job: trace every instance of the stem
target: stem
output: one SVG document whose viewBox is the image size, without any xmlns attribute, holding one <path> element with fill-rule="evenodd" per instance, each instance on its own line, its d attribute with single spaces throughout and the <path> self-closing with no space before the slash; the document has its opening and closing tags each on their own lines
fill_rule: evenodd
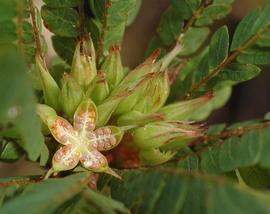
<svg viewBox="0 0 270 214">
<path fill-rule="evenodd" d="M 36 44 L 36 54 L 40 56 L 43 60 L 42 48 L 41 47 L 41 43 L 40 39 L 38 26 L 36 17 L 35 8 L 34 3 L 33 5 L 33 0 L 29 0 L 29 5 L 30 13 L 32 21 L 33 27 L 34 36 Z"/>
<path fill-rule="evenodd" d="M 187 23 L 183 28 L 178 38 L 177 39 L 175 46 L 173 48 L 162 60 L 161 70 L 165 70 L 168 66 L 178 54 L 182 51 L 183 47 L 183 39 L 185 34 L 188 30 L 191 26 L 192 27 L 195 22 L 200 15 L 203 11 L 206 6 L 210 4 L 209 0 L 203 0 L 200 6 L 194 13 Z"/>
<path fill-rule="evenodd" d="M 47 180 L 54 172 L 55 171 L 51 168 L 47 171 L 46 175 L 45 175 L 43 180 Z"/>
<path fill-rule="evenodd" d="M 238 169 L 233 170 L 235 171 L 236 176 L 238 180 L 239 185 L 243 186 L 247 186 L 242 177 Z"/>
<path fill-rule="evenodd" d="M 222 63 L 219 65 L 208 75 L 199 81 L 197 84 L 193 85 L 189 92 L 188 91 L 185 97 L 186 98 L 190 97 L 192 93 L 196 91 L 214 77 L 218 74 L 229 64 L 234 60 L 235 60 L 238 55 L 255 43 L 266 30 L 262 30 L 264 31 L 259 32 L 256 34 L 251 38 L 243 45 L 230 54 L 228 58 Z"/>
<path fill-rule="evenodd" d="M 18 42 L 18 46 L 19 50 L 22 55 L 24 54 L 23 37 L 23 24 L 24 18 L 23 14 L 24 4 L 23 0 L 19 0 L 17 4 L 17 32 Z"/>
<path fill-rule="evenodd" d="M 105 9 L 103 17 L 103 22 L 101 35 L 99 41 L 99 47 L 97 51 L 96 62 L 97 66 L 99 65 L 99 61 L 103 53 L 104 45 L 105 30 L 106 32 L 107 30 L 107 22 L 108 10 L 112 5 L 112 4 L 111 0 L 109 0 L 105 2 Z"/>
<path fill-rule="evenodd" d="M 81 42 L 84 36 L 84 26 L 85 20 L 84 5 L 84 0 L 80 0 L 79 3 L 79 34 L 80 40 Z"/>
<path fill-rule="evenodd" d="M 226 130 L 216 135 L 205 135 L 205 136 L 200 138 L 196 141 L 193 142 L 189 145 L 196 145 L 196 144 L 204 142 L 207 146 L 207 142 L 210 142 L 217 141 L 217 143 L 221 143 L 228 138 L 235 137 L 239 137 L 248 132 L 250 132 L 259 129 L 264 129 L 270 127 L 270 121 L 264 121 L 258 124 L 245 127 L 241 127 L 234 129 L 230 130 Z M 167 163 L 172 162 L 179 162 L 179 161 L 188 159 L 188 158 L 200 155 L 202 152 L 208 149 L 208 147 L 204 147 L 204 148 L 191 154 L 186 155 L 179 158 L 173 159 L 167 162 Z"/>
</svg>

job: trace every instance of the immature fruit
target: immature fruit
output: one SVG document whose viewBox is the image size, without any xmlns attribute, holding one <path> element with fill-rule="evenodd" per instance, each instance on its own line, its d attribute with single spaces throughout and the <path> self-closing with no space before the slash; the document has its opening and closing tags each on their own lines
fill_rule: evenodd
<svg viewBox="0 0 270 214">
<path fill-rule="evenodd" d="M 153 72 L 153 70 L 156 70 L 157 65 L 154 64 L 156 60 L 160 53 L 160 50 L 158 50 L 151 55 L 153 56 L 151 56 L 147 59 L 141 64 L 127 74 L 127 75 L 123 80 L 121 83 L 121 85 L 125 85 L 125 84 L 133 82 L 141 78 L 149 73 Z"/>
<path fill-rule="evenodd" d="M 59 105 L 58 98 L 60 91 L 60 90 L 56 82 L 50 74 L 45 64 L 45 63 L 41 57 L 37 55 L 36 58 L 36 63 L 39 76 L 42 87 L 43 92 L 44 96 L 45 104 L 46 104 L 52 107 L 57 111 L 59 110 Z"/>
<path fill-rule="evenodd" d="M 88 37 L 78 43 L 75 50 L 72 63 L 71 74 L 76 81 L 86 90 L 89 86 L 91 82 L 94 78 L 95 77 L 97 72 L 96 70 L 95 55 L 95 51 L 91 39 Z"/>
<path fill-rule="evenodd" d="M 108 98 L 103 102 L 99 105 L 98 104 L 97 109 L 99 116 L 97 123 L 97 127 L 100 127 L 106 124 L 109 120 L 119 104 L 119 103 L 129 95 L 128 91 L 127 93 L 118 94 L 117 96 L 112 96 Z"/>
<path fill-rule="evenodd" d="M 124 114 L 119 117 L 117 121 L 117 124 L 121 126 L 134 125 L 145 125 L 145 124 L 157 121 L 161 121 L 164 120 L 163 115 L 159 113 L 142 113 L 138 111 L 131 111 L 131 112 Z"/>
<path fill-rule="evenodd" d="M 189 115 L 191 113 L 195 110 L 203 105 L 213 98 L 213 96 L 212 92 L 209 92 L 202 96 L 201 97 L 186 101 L 182 101 L 167 105 L 160 109 L 158 112 L 163 114 L 165 119 L 168 120 L 185 120 Z"/>
<path fill-rule="evenodd" d="M 109 95 L 109 87 L 107 82 L 105 78 L 106 74 L 104 72 L 100 71 L 99 71 L 94 81 L 94 85 L 90 93 L 91 94 L 90 97 L 97 105 L 101 104 Z"/>
<path fill-rule="evenodd" d="M 142 95 L 143 99 L 140 98 L 136 104 L 133 109 L 140 112 L 145 113 L 155 112 L 161 108 L 164 104 L 169 94 L 170 89 L 168 77 L 167 72 L 163 72 L 158 69 L 158 71 L 156 71 L 154 76 L 148 83 Z"/>
<path fill-rule="evenodd" d="M 189 139 L 191 140 L 196 138 L 200 136 L 202 136 L 202 130 L 195 126 L 193 126 L 189 124 L 178 122 L 155 122 L 146 125 L 142 127 L 135 129 L 133 134 L 134 142 L 137 146 L 143 150 L 147 150 L 151 149 L 158 148 L 175 140 L 184 140 Z"/>
<path fill-rule="evenodd" d="M 70 118 L 72 117 L 76 109 L 80 103 L 84 95 L 82 88 L 79 85 L 69 74 L 65 73 L 63 78 L 64 82 L 63 81 L 63 86 L 60 93 L 59 100 L 61 107 L 64 113 Z"/>
<path fill-rule="evenodd" d="M 124 85 L 122 85 L 118 88 L 112 92 L 112 94 L 116 94 L 123 93 L 126 91 L 130 92 L 130 94 L 124 99 L 123 99 L 117 107 L 114 113 L 114 114 L 119 115 L 127 113 L 133 110 L 135 105 L 137 104 L 139 100 L 144 99 L 143 95 L 146 88 L 152 78 L 154 78 L 155 73 L 149 73 L 139 79 Z"/>
<path fill-rule="evenodd" d="M 101 70 L 105 72 L 106 76 L 105 77 L 109 85 L 110 90 L 114 89 L 120 82 L 122 79 L 124 75 L 119 48 L 119 46 L 115 45 L 111 47 L 109 55 L 106 58 L 104 62 L 101 67 Z"/>
<path fill-rule="evenodd" d="M 140 151 L 140 162 L 144 165 L 158 165 L 166 162 L 172 158 L 175 154 L 175 152 L 167 151 L 161 151 L 158 149 L 150 149 L 148 150 L 144 150 Z"/>
</svg>

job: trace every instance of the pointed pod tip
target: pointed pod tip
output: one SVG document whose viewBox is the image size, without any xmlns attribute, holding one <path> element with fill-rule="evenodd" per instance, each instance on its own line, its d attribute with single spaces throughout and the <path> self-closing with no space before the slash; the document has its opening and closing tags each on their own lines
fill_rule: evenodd
<svg viewBox="0 0 270 214">
<path fill-rule="evenodd" d="M 214 94 L 213 90 L 211 90 L 207 92 L 203 97 L 204 97 L 208 100 L 212 100 L 210 99 L 214 98 L 215 95 Z"/>
<path fill-rule="evenodd" d="M 104 172 L 117 178 L 121 180 L 122 180 L 122 177 L 115 172 L 115 171 L 108 167 L 106 170 L 105 172 L 104 170 Z"/>
<path fill-rule="evenodd" d="M 119 52 L 120 50 L 120 45 L 115 44 L 111 46 L 110 49 L 111 52 Z"/>
<path fill-rule="evenodd" d="M 150 57 L 150 58 L 152 62 L 153 63 L 154 63 L 160 54 L 161 53 L 161 49 L 160 48 L 154 51 L 154 52 Z"/>
</svg>

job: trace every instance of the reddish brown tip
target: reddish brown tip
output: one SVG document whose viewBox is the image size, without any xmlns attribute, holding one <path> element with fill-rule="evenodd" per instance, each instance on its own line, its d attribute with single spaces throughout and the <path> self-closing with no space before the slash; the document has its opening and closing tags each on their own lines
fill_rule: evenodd
<svg viewBox="0 0 270 214">
<path fill-rule="evenodd" d="M 111 52 L 119 52 L 120 50 L 120 46 L 116 44 L 115 44 L 111 46 L 110 49 Z"/>
<path fill-rule="evenodd" d="M 70 78 L 71 76 L 69 73 L 65 72 L 64 71 L 63 77 L 66 78 Z"/>
<path fill-rule="evenodd" d="M 104 72 L 100 70 L 97 74 L 99 79 L 98 81 L 104 81 L 105 80 L 105 76 L 106 76 L 105 72 Z"/>
<path fill-rule="evenodd" d="M 154 63 L 160 54 L 161 53 L 161 49 L 158 49 L 154 51 L 154 52 L 150 57 L 151 62 Z"/>
<path fill-rule="evenodd" d="M 213 90 L 208 91 L 205 95 L 202 96 L 204 97 L 208 100 L 212 100 L 210 99 L 214 98 L 214 94 Z"/>
</svg>

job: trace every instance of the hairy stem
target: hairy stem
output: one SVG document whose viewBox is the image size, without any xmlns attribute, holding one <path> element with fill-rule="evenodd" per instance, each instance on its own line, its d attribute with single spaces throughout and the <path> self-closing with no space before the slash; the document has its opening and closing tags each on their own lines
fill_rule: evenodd
<svg viewBox="0 0 270 214">
<path fill-rule="evenodd" d="M 188 30 L 189 28 L 193 26 L 197 19 L 202 13 L 206 6 L 208 6 L 213 1 L 205 0 L 204 0 L 199 7 L 193 14 L 192 16 L 184 26 L 181 31 L 180 35 L 178 37 L 174 46 L 171 51 L 167 54 L 166 55 L 162 60 L 161 70 L 162 70 L 166 69 L 177 55 L 179 55 L 181 52 L 183 48 L 183 39 L 185 34 Z"/>
<path fill-rule="evenodd" d="M 228 130 L 224 130 L 224 131 L 218 134 L 214 135 L 206 135 L 191 143 L 191 145 L 202 144 L 203 142 L 206 146 L 208 143 L 208 142 L 212 142 L 215 141 L 216 143 L 214 145 L 221 143 L 225 142 L 223 141 L 225 140 L 232 137 L 239 137 L 246 133 L 256 130 L 264 129 L 270 127 L 270 121 L 268 120 L 269 121 L 264 121 L 258 124 L 248 126 L 244 127 L 240 127 L 235 129 Z M 208 147 L 205 147 L 191 154 L 186 155 L 179 158 L 176 158 L 169 161 L 170 162 L 179 162 L 179 161 L 188 159 L 188 158 L 200 155 L 201 153 L 208 149 Z M 214 144 L 210 145 L 213 146 L 213 145 Z"/>
<path fill-rule="evenodd" d="M 43 58 L 41 42 L 40 37 L 39 30 L 36 17 L 35 8 L 34 3 L 33 5 L 33 0 L 30 0 L 28 1 L 29 5 L 30 13 L 33 26 L 34 38 L 35 38 L 36 46 L 36 54 L 40 56 L 42 58 Z"/>
<path fill-rule="evenodd" d="M 220 73 L 223 69 L 233 61 L 235 60 L 238 55 L 255 43 L 266 30 L 262 30 L 264 31 L 259 32 L 248 40 L 246 43 L 231 53 L 225 61 L 219 65 L 212 71 L 206 76 L 202 79 L 196 84 L 192 86 L 192 87 L 186 95 L 185 98 L 187 98 L 191 96 L 191 94 L 198 90 L 198 89 L 204 85 L 210 80 Z"/>
<path fill-rule="evenodd" d="M 19 50 L 22 55 L 24 54 L 23 37 L 23 26 L 24 18 L 23 14 L 24 4 L 23 0 L 19 0 L 17 4 L 17 30 L 18 46 Z"/>
</svg>

